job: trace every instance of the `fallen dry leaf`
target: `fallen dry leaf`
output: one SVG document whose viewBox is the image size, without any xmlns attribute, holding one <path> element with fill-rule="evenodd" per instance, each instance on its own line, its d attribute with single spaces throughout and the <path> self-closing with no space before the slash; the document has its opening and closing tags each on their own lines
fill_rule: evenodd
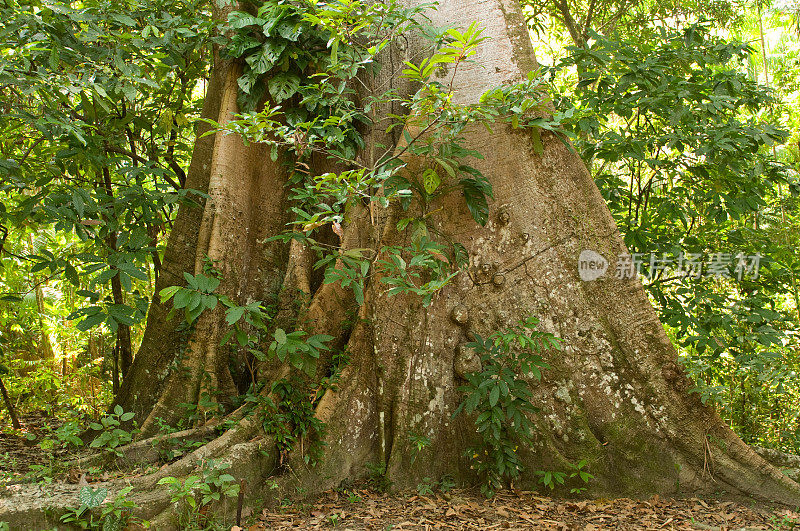
<svg viewBox="0 0 800 531">
<path fill-rule="evenodd" d="M 261 513 L 257 526 L 249 527 L 248 531 L 267 530 L 284 531 L 300 529 L 328 529 L 361 531 L 383 529 L 453 529 L 468 531 L 499 529 L 577 531 L 603 531 L 610 530 L 639 531 L 660 529 L 685 531 L 695 529 L 728 531 L 745 529 L 749 531 L 774 529 L 773 519 L 790 518 L 800 523 L 800 514 L 786 511 L 778 513 L 766 508 L 753 509 L 728 500 L 673 500 L 661 497 L 646 501 L 623 498 L 612 500 L 564 500 L 545 498 L 532 493 L 500 492 L 490 501 L 476 493 L 467 491 L 451 491 L 449 503 L 441 497 L 396 494 L 391 496 L 360 490 L 360 500 L 351 502 L 348 495 L 340 495 L 334 503 L 329 493 L 309 502 Z M 338 518 L 330 520 L 333 513 Z"/>
</svg>

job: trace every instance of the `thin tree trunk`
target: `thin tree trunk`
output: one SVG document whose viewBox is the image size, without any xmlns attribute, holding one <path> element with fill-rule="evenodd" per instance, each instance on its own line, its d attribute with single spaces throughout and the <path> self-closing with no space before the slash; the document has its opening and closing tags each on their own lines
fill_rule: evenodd
<svg viewBox="0 0 800 531">
<path fill-rule="evenodd" d="M 130 327 L 126 324 L 118 323 L 117 328 L 117 340 L 120 366 L 123 380 L 127 376 L 133 357 L 130 331 Z M 124 294 L 122 288 L 119 272 L 111 280 L 114 304 L 119 305 L 125 305 Z M 111 182 L 109 169 L 105 166 L 102 171 L 105 190 L 109 197 L 113 199 L 113 187 Z M 118 235 L 116 231 L 111 231 L 107 237 L 106 242 L 113 255 L 117 250 L 117 239 Z"/>
<path fill-rule="evenodd" d="M 47 313 L 44 305 L 44 293 L 42 284 L 40 283 L 34 278 L 34 282 L 36 283 L 35 293 L 37 308 L 38 320 L 40 331 L 40 351 L 41 359 L 46 359 L 53 360 L 55 355 L 54 352 L 48 331 L 45 325 L 44 316 Z"/>
<path fill-rule="evenodd" d="M 2 393 L 3 400 L 8 411 L 11 419 L 13 428 L 18 430 L 22 428 L 16 413 L 15 408 L 9 397 L 2 378 L 0 376 L 0 393 Z"/>
<path fill-rule="evenodd" d="M 115 397 L 119 395 L 120 389 L 119 366 L 119 344 L 118 339 L 112 351 L 112 369 L 111 373 L 112 379 L 112 390 Z"/>
<path fill-rule="evenodd" d="M 769 73 L 768 68 L 768 64 L 767 51 L 762 19 L 762 11 L 761 0 L 757 0 L 757 10 L 759 30 L 759 34 L 761 46 L 763 64 L 764 68 L 765 84 L 768 88 L 770 86 Z"/>
<path fill-rule="evenodd" d="M 40 332 L 40 343 L 39 347 L 40 353 L 40 359 L 54 360 L 55 354 L 48 332 L 45 325 L 44 317 L 46 314 L 44 303 L 43 281 L 41 281 L 34 275 L 32 281 L 34 285 L 34 291 L 37 308 L 37 315 Z M 34 243 L 33 234 L 28 234 L 28 243 L 32 253 L 34 251 Z"/>
</svg>

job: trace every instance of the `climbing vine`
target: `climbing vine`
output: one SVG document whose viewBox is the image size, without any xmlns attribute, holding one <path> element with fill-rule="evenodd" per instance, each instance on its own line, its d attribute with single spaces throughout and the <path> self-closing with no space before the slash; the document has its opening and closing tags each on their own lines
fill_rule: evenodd
<svg viewBox="0 0 800 531">
<path fill-rule="evenodd" d="M 464 129 L 476 123 L 491 128 L 503 123 L 530 131 L 541 151 L 541 129 L 558 131 L 559 116 L 549 115 L 541 97 L 545 77 L 534 71 L 522 82 L 490 90 L 475 104 L 456 104 L 452 98 L 453 80 L 464 63 L 469 62 L 485 37 L 475 23 L 465 30 L 431 28 L 425 13 L 432 4 L 408 9 L 395 2 L 369 4 L 350 0 L 321 3 L 308 1 L 270 0 L 252 14 L 235 11 L 228 16 L 229 41 L 225 52 L 247 64 L 239 80 L 241 113 L 225 124 L 215 124 L 215 130 L 238 134 L 247 141 L 271 145 L 273 161 L 281 154 L 287 162 L 295 218 L 287 232 L 274 238 L 300 241 L 318 252 L 317 267 L 326 267 L 325 282 L 337 281 L 352 289 L 361 305 L 366 278 L 380 276 L 389 296 L 404 292 L 418 293 L 428 305 L 436 292 L 447 284 L 467 261 L 466 250 L 459 242 L 442 242 L 430 233 L 426 221 L 435 198 L 460 191 L 474 220 L 483 226 L 488 220 L 488 198 L 492 197 L 492 185 L 468 160 L 483 158 L 479 152 L 464 147 Z M 323 226 L 340 232 L 354 206 L 366 203 L 371 209 L 388 207 L 395 202 L 409 215 L 397 223 L 398 231 L 412 230 L 412 245 L 407 248 L 383 248 L 377 257 L 362 249 L 344 249 L 322 243 L 316 235 Z M 409 86 L 419 87 L 408 95 L 391 88 L 382 91 L 377 81 L 390 45 L 406 41 L 407 33 L 421 34 L 429 45 L 418 62 L 405 61 L 401 76 Z M 310 164 L 312 155 L 324 156 L 346 170 L 315 174 Z M 398 147 L 383 145 L 361 132 L 378 128 L 397 135 Z M 391 103 L 403 110 L 377 119 L 376 108 Z M 422 160 L 421 172 L 410 171 L 406 163 L 411 159 Z"/>
<path fill-rule="evenodd" d="M 425 307 L 469 263 L 466 247 L 437 233 L 427 223 L 436 199 L 460 192 L 473 219 L 481 225 L 487 224 L 492 185 L 469 161 L 482 159 L 482 154 L 465 147 L 464 132 L 468 126 L 508 127 L 530 131 L 535 151 L 542 152 L 541 130 L 557 131 L 560 117 L 550 115 L 542 99 L 544 77 L 534 71 L 523 81 L 487 91 L 476 103 L 455 103 L 452 82 L 485 39 L 476 23 L 464 30 L 432 28 L 424 12 L 432 5 L 407 9 L 398 2 L 371 3 L 349 0 L 320 3 L 307 0 L 270 0 L 249 11 L 232 11 L 228 16 L 223 54 L 244 66 L 238 81 L 240 113 L 227 123 L 213 123 L 213 131 L 240 135 L 245 141 L 270 145 L 272 160 L 285 164 L 294 215 L 285 232 L 270 239 L 300 243 L 318 254 L 314 268 L 324 270 L 323 283 L 337 283 L 353 292 L 357 305 L 363 305 L 367 286 L 373 278 L 382 284 L 388 297 L 405 293 L 417 295 Z M 483 443 L 474 449 L 476 469 L 486 478 L 484 492 L 491 495 L 506 478 L 516 478 L 522 469 L 515 445 L 528 443 L 532 426 L 529 415 L 535 412 L 525 378 L 537 378 L 544 363 L 536 351 L 558 345 L 551 335 L 534 331 L 534 319 L 483 339 L 478 335 L 470 345 L 481 358 L 483 369 L 469 376 L 461 411 L 477 414 L 476 424 Z M 210 296 L 220 282 L 202 276 L 185 276 L 189 286 L 163 289 L 162 299 L 174 298 L 174 308 L 183 308 L 189 322 L 218 303 L 224 304 L 226 321 L 232 327 L 223 342 L 233 338 L 259 360 L 275 357 L 312 377 L 320 350 L 327 350 L 331 336 L 308 336 L 302 329 L 289 332 L 275 326 L 259 302 L 241 306 L 223 296 Z M 320 438 L 325 425 L 313 422 L 313 404 L 320 396 L 313 383 L 285 378 L 249 399 L 264 408 L 265 430 L 276 438 L 282 456 L 299 442 Z M 406 245 L 387 245 L 377 251 L 342 247 L 319 235 L 324 228 L 342 237 L 353 210 L 359 205 L 371 211 L 393 207 L 402 213 L 394 228 L 408 235 Z M 408 55 L 423 59 L 404 61 L 401 78 L 410 89 L 407 94 L 377 81 L 394 44 L 405 42 L 408 33 L 423 35 L 426 48 Z M 340 171 L 315 173 L 314 160 L 330 159 Z M 389 105 L 402 110 L 379 118 L 376 109 Z M 386 131 L 387 145 L 381 144 L 375 130 Z M 305 456 L 316 462 L 316 451 Z"/>
<path fill-rule="evenodd" d="M 480 368 L 465 375 L 467 383 L 460 388 L 466 397 L 454 413 L 454 417 L 462 413 L 469 415 L 475 414 L 475 425 L 480 437 L 480 444 L 467 450 L 467 455 L 473 463 L 472 467 L 483 477 L 482 492 L 490 497 L 509 480 L 516 479 L 525 468 L 517 452 L 519 445 L 530 444 L 534 426 L 530 416 L 539 411 L 531 402 L 532 394 L 530 380 L 541 380 L 541 370 L 549 367 L 539 353 L 549 349 L 560 349 L 560 341 L 551 334 L 535 330 L 539 320 L 531 317 L 503 331 L 496 331 L 485 338 L 474 333 L 474 340 L 466 345 L 480 358 Z"/>
</svg>

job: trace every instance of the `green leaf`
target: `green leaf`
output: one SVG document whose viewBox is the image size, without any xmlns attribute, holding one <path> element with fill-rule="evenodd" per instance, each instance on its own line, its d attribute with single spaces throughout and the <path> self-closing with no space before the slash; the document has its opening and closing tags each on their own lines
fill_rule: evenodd
<svg viewBox="0 0 800 531">
<path fill-rule="evenodd" d="M 357 305 L 359 306 L 363 305 L 364 301 L 364 294 L 363 289 L 360 283 L 354 282 L 352 285 L 352 287 Z"/>
<path fill-rule="evenodd" d="M 220 283 L 220 279 L 215 277 L 207 277 L 206 286 L 206 292 L 211 293 L 215 292 L 218 287 Z"/>
<path fill-rule="evenodd" d="M 414 218 L 404 218 L 397 222 L 397 231 L 402 232 Z"/>
<path fill-rule="evenodd" d="M 213 310 L 217 305 L 218 301 L 217 296 L 204 294 L 202 297 L 202 306 L 206 309 Z"/>
<path fill-rule="evenodd" d="M 483 226 L 488 222 L 489 211 L 487 198 L 483 188 L 476 179 L 462 179 L 460 182 L 462 186 L 467 206 L 474 220 L 478 223 Z"/>
<path fill-rule="evenodd" d="M 117 265 L 117 268 L 134 278 L 147 281 L 148 277 L 146 273 L 141 269 L 137 267 L 131 263 L 121 263 Z"/>
<path fill-rule="evenodd" d="M 330 48 L 331 50 L 330 54 L 330 58 L 331 64 L 335 65 L 338 61 L 338 54 L 339 40 L 335 38 Z"/>
<path fill-rule="evenodd" d="M 491 407 L 494 407 L 497 403 L 499 399 L 500 393 L 500 389 L 498 385 L 495 385 L 492 389 L 489 396 L 489 403 Z"/>
<path fill-rule="evenodd" d="M 258 71 L 252 70 L 238 78 L 237 83 L 240 89 L 243 93 L 248 94 L 251 92 L 252 88 L 258 80 Z"/>
<path fill-rule="evenodd" d="M 280 328 L 279 328 L 275 330 L 274 335 L 275 341 L 279 344 L 277 345 L 282 345 L 286 343 L 287 339 L 287 336 L 284 330 Z"/>
<path fill-rule="evenodd" d="M 274 65 L 280 58 L 287 45 L 286 41 L 278 39 L 268 39 L 262 47 L 262 52 Z"/>
<path fill-rule="evenodd" d="M 133 314 L 135 309 L 123 304 L 108 305 L 108 313 L 113 319 L 119 323 L 130 326 L 136 323 L 135 322 L 131 315 Z"/>
<path fill-rule="evenodd" d="M 160 298 L 162 303 L 164 303 L 174 296 L 182 288 L 179 286 L 169 286 L 169 287 L 162 289 L 159 293 Z"/>
<path fill-rule="evenodd" d="M 260 26 L 264 21 L 242 11 L 233 11 L 228 16 L 228 28 L 234 30 L 243 28 L 247 26 Z"/>
<path fill-rule="evenodd" d="M 423 182 L 423 186 L 427 194 L 432 194 L 439 186 L 441 182 L 441 178 L 435 170 L 431 169 L 428 169 L 423 172 L 422 178 Z"/>
<path fill-rule="evenodd" d="M 248 344 L 249 338 L 248 334 L 245 331 L 241 330 L 236 330 L 235 335 L 237 342 L 240 346 L 244 346 Z"/>
<path fill-rule="evenodd" d="M 457 243 L 453 243 L 454 262 L 459 268 L 464 266 L 469 263 L 469 255 L 466 249 L 463 244 Z"/>
<path fill-rule="evenodd" d="M 106 317 L 104 313 L 100 312 L 86 317 L 86 318 L 77 324 L 76 327 L 79 331 L 86 331 L 93 327 L 98 325 L 105 321 Z"/>
<path fill-rule="evenodd" d="M 298 75 L 290 72 L 286 72 L 277 75 L 271 78 L 268 83 L 269 91 L 273 98 L 275 103 L 279 103 L 293 96 L 297 91 L 300 85 L 300 79 Z"/>
<path fill-rule="evenodd" d="M 85 486 L 78 492 L 78 499 L 81 505 L 83 505 L 90 509 L 98 507 L 103 503 L 108 493 L 108 488 L 100 487 L 94 490 L 87 486 Z"/>
<path fill-rule="evenodd" d="M 132 289 L 132 281 L 130 276 L 124 272 L 120 271 L 118 274 L 123 290 L 130 292 Z"/>
<path fill-rule="evenodd" d="M 296 41 L 302 32 L 302 25 L 298 22 L 285 21 L 278 24 L 277 29 L 280 36 L 287 40 L 292 41 Z"/>
<path fill-rule="evenodd" d="M 246 311 L 245 307 L 238 306 L 230 308 L 226 311 L 226 321 L 229 325 L 233 325 L 235 323 L 239 321 Z"/>
<path fill-rule="evenodd" d="M 79 276 L 76 269 L 69 263 L 65 263 L 65 276 L 70 283 L 75 286 L 79 286 L 80 282 Z"/>
<path fill-rule="evenodd" d="M 112 18 L 121 24 L 125 26 L 131 27 L 135 27 L 137 24 L 135 20 L 129 16 L 124 14 L 111 14 Z"/>
<path fill-rule="evenodd" d="M 74 190 L 72 194 L 72 202 L 78 217 L 83 218 L 85 211 L 85 204 L 82 196 L 79 190 Z"/>
<path fill-rule="evenodd" d="M 197 290 L 198 288 L 198 282 L 196 277 L 187 272 L 184 272 L 183 275 L 190 289 Z"/>
<path fill-rule="evenodd" d="M 34 273 L 38 272 L 47 268 L 51 265 L 51 262 L 47 261 L 43 262 L 36 263 L 31 269 L 31 272 Z"/>
<path fill-rule="evenodd" d="M 540 128 L 536 127 L 532 127 L 531 132 L 532 146 L 534 151 L 538 156 L 542 156 L 544 151 L 541 136 L 541 132 Z"/>
<path fill-rule="evenodd" d="M 190 299 L 191 294 L 196 292 L 194 292 L 185 288 L 179 287 L 179 288 L 173 299 L 173 307 L 177 309 L 185 308 L 188 304 Z"/>
<path fill-rule="evenodd" d="M 103 520 L 103 524 L 102 531 L 122 531 L 126 525 L 125 518 L 123 518 L 122 514 L 117 514 L 112 512 L 112 513 L 106 515 Z"/>
<path fill-rule="evenodd" d="M 55 71 L 58 67 L 60 62 L 60 54 L 58 48 L 54 47 L 50 50 L 50 56 L 49 54 L 48 62 L 50 69 Z"/>
</svg>

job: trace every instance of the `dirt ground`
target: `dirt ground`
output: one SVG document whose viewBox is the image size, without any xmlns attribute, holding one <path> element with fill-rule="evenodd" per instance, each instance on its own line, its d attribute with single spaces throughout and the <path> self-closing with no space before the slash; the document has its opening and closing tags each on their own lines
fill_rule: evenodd
<svg viewBox="0 0 800 531">
<path fill-rule="evenodd" d="M 233 531 L 245 530 L 329 529 L 352 530 L 449 529 L 468 530 L 509 529 L 574 530 L 589 531 L 605 529 L 636 530 L 737 530 L 800 529 L 800 513 L 761 506 L 748 506 L 732 501 L 713 501 L 694 498 L 678 500 L 655 497 L 645 500 L 621 499 L 573 501 L 543 497 L 532 492 L 500 493 L 490 501 L 476 493 L 461 491 L 426 496 L 377 494 L 367 490 L 356 490 L 343 493 L 330 492 L 311 502 L 290 505 L 275 511 L 263 511 L 258 524 L 245 528 L 234 527 Z"/>
</svg>

